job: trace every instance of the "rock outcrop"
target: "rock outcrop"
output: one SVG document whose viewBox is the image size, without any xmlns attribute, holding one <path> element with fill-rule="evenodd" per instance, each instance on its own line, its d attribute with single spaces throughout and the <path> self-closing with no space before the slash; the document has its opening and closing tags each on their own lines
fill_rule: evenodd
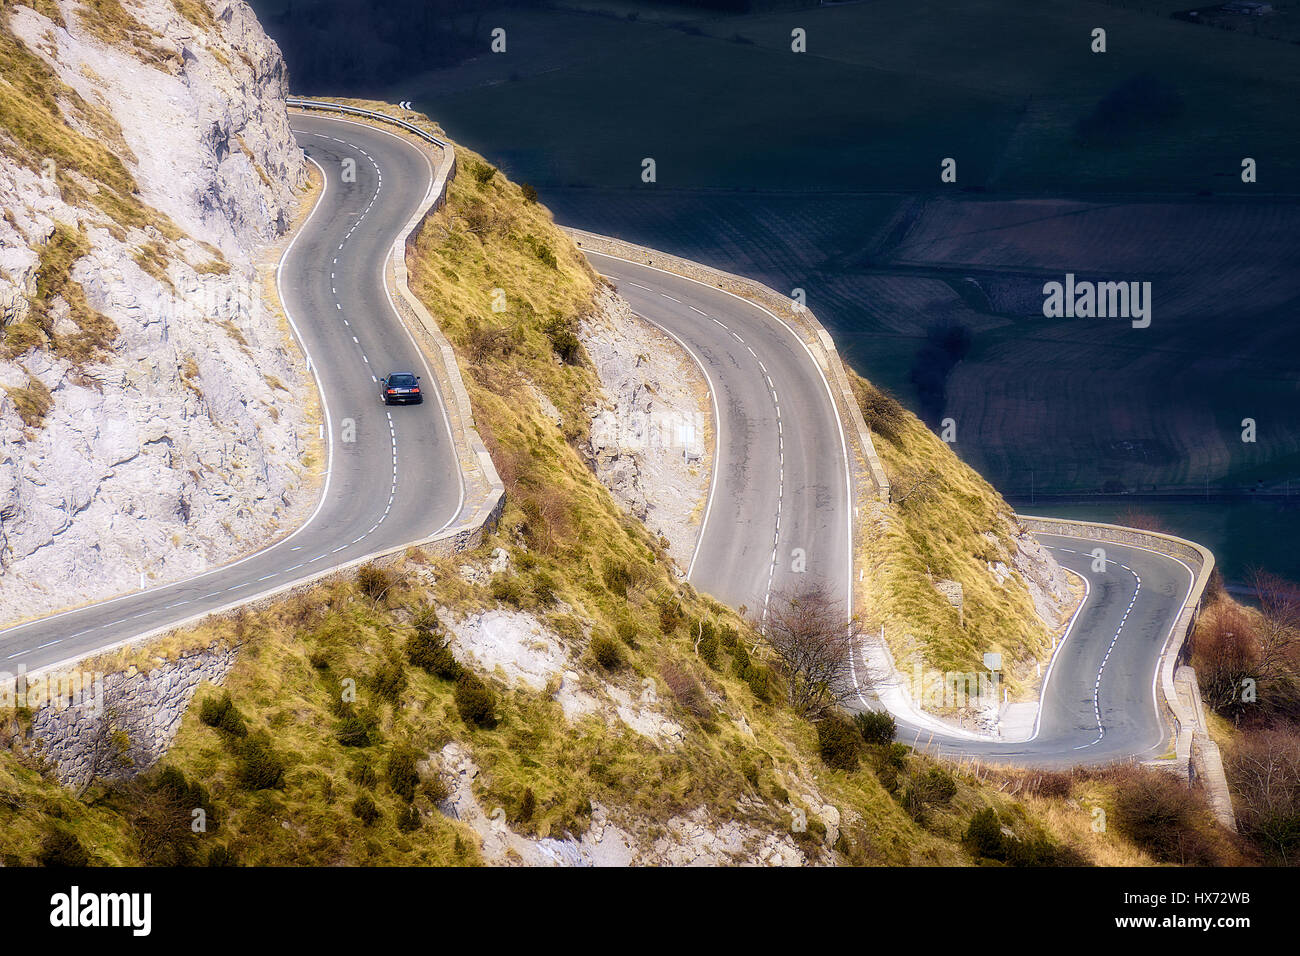
<svg viewBox="0 0 1300 956">
<path fill-rule="evenodd" d="M 625 301 L 610 292 L 601 296 L 598 314 L 580 324 L 579 336 L 596 369 L 608 403 L 603 407 L 591 409 L 590 442 L 583 450 L 598 478 L 629 513 L 669 541 L 669 553 L 682 569 L 688 567 L 698 536 L 709 485 L 712 416 L 706 381 L 688 355 L 666 335 L 633 314 Z"/>
<path fill-rule="evenodd" d="M 11 5 L 1 13 L 5 35 L 49 72 L 41 81 L 57 95 L 51 127 L 99 143 L 118 157 L 150 221 L 113 214 L 113 207 L 94 201 L 101 184 L 0 137 L 0 428 L 0 623 L 194 573 L 256 547 L 299 519 L 311 502 L 302 463 L 311 426 L 302 396 L 312 394 L 302 362 L 271 294 L 264 266 L 270 244 L 287 230 L 307 177 L 305 161 L 287 126 L 285 64 L 248 7 L 238 0 L 174 4 L 168 0 L 143 0 L 122 7 L 132 26 L 121 35 L 106 35 L 79 3 L 51 0 L 35 8 Z M 78 310 L 112 322 L 102 347 L 89 356 L 59 346 L 76 339 Z M 40 269 L 64 271 L 58 288 L 38 282 Z M 75 250 L 60 267 L 48 263 L 59 242 Z M 47 331 L 34 341 L 17 333 L 38 318 Z"/>
<path fill-rule="evenodd" d="M 1021 576 L 1039 617 L 1050 627 L 1060 624 L 1072 608 L 1073 602 L 1068 576 L 1048 550 L 1030 533 L 1021 529 L 1014 531 L 1016 548 L 1011 552 L 1011 566 Z"/>
</svg>

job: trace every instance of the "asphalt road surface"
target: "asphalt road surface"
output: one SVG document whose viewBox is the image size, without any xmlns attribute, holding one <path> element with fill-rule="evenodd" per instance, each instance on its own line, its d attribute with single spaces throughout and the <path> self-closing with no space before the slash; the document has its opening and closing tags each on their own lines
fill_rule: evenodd
<svg viewBox="0 0 1300 956">
<path fill-rule="evenodd" d="M 435 379 L 394 310 L 383 283 L 382 268 L 393 241 L 431 187 L 433 171 L 424 154 L 404 139 L 367 125 L 332 119 L 294 115 L 291 123 L 300 144 L 325 173 L 326 189 L 313 213 L 283 257 L 279 281 L 282 299 L 314 368 L 326 408 L 330 468 L 318 509 L 299 530 L 256 554 L 179 583 L 152 588 L 0 631 L 0 671 L 29 670 L 82 655 L 306 578 L 333 566 L 436 533 L 457 518 L 464 500 L 460 472 Z M 423 405 L 384 407 L 377 379 L 393 371 L 419 373 L 427 399 Z M 344 182 L 344 159 L 355 161 L 355 181 Z"/>
<path fill-rule="evenodd" d="M 1113 543 L 1044 534 L 1038 536 L 1062 565 L 1086 577 L 1089 590 L 1071 631 L 1058 650 L 1047 673 L 1036 734 L 1022 742 L 983 742 L 939 735 L 900 720 L 898 738 L 941 756 L 965 756 L 1038 766 L 1065 766 L 1083 763 L 1104 763 L 1127 758 L 1151 759 L 1162 756 L 1168 748 L 1171 735 L 1157 706 L 1157 667 L 1171 629 L 1194 581 L 1190 567 L 1166 555 Z M 1094 570 L 1094 548 L 1105 549 L 1104 570 Z"/>
<path fill-rule="evenodd" d="M 703 530 L 688 574 L 694 586 L 760 619 L 772 596 L 814 580 L 828 585 L 848 608 L 851 569 L 850 498 L 842 435 L 828 388 L 813 359 L 787 325 L 752 303 L 704 284 L 614 257 L 587 252 L 597 270 L 612 280 L 634 311 L 675 337 L 706 370 L 717 413 L 715 476 Z"/>
<path fill-rule="evenodd" d="M 733 606 L 760 612 L 773 595 L 815 579 L 825 583 L 851 613 L 850 502 L 839 421 L 816 364 L 789 329 L 760 307 L 702 283 L 622 259 L 588 251 L 593 267 L 612 280 L 634 311 L 674 336 L 706 371 L 719 419 L 715 483 L 689 579 L 696 587 Z M 1048 672 L 1037 728 L 1031 739 L 1016 743 L 948 736 L 900 719 L 898 739 L 939 754 L 1041 765 L 1062 765 L 1161 755 L 1169 736 L 1156 705 L 1155 675 L 1160 655 L 1191 584 L 1191 571 L 1173 558 L 1136 548 L 1062 536 L 1040 535 L 1061 564 L 1085 576 L 1089 593 Z M 878 706 L 869 686 L 870 671 L 863 660 L 857 670 L 863 683 L 860 706 Z M 1093 571 L 1093 548 L 1105 547 L 1105 571 Z M 808 566 L 802 575 L 794 570 L 795 548 L 805 551 Z M 913 699 L 923 697 L 924 684 L 913 689 Z"/>
<path fill-rule="evenodd" d="M 324 195 L 281 262 L 281 296 L 311 361 L 325 401 L 330 467 L 318 509 L 298 531 L 251 556 L 177 584 L 156 587 L 0 631 L 0 670 L 30 669 L 85 654 L 303 579 L 330 567 L 435 533 L 456 519 L 464 504 L 460 473 L 435 379 L 394 311 L 382 281 L 382 267 L 394 238 L 430 189 L 433 171 L 421 151 L 394 134 L 346 120 L 293 116 L 294 133 L 327 178 Z M 714 476 L 702 531 L 689 573 L 693 585 L 761 620 L 773 596 L 815 579 L 828 585 L 851 614 L 851 500 L 842 430 L 825 381 L 802 343 L 780 320 L 745 300 L 689 279 L 591 252 L 596 269 L 612 279 L 634 310 L 676 338 L 704 369 L 715 401 L 717 434 Z M 1159 754 L 1167 736 L 1155 706 L 1154 675 L 1161 650 L 1190 584 L 1190 571 L 1166 556 L 1108 543 L 1106 571 L 1092 571 L 1093 542 L 1043 535 L 1062 563 L 1089 578 L 1090 592 L 1048 675 L 1039 727 L 1031 740 L 1015 744 L 944 737 L 900 722 L 899 737 L 939 753 L 1043 764 L 1066 764 Z M 425 405 L 387 408 L 379 400 L 378 378 L 392 371 L 413 371 L 424 377 Z M 355 182 L 343 175 L 347 159 L 355 163 Z"/>
</svg>

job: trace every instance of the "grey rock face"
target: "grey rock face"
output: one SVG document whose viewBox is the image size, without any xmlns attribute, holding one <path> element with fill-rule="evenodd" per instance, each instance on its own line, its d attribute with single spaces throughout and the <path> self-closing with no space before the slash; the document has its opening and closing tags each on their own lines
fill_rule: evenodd
<svg viewBox="0 0 1300 956">
<path fill-rule="evenodd" d="M 0 624 L 135 588 L 183 577 L 253 549 L 298 521 L 311 505 L 302 461 L 311 430 L 301 397 L 312 394 L 301 358 L 269 293 L 265 265 L 269 244 L 287 229 L 307 174 L 304 159 L 290 132 L 284 102 L 288 79 L 278 50 L 244 2 L 221 0 L 211 5 L 216 27 L 207 31 L 184 19 L 169 0 L 144 0 L 127 8 L 179 60 L 171 69 L 147 65 L 122 46 L 105 45 L 86 32 L 71 2 L 60 1 L 66 29 L 25 6 L 9 13 L 13 33 L 87 103 L 112 115 L 122 136 L 101 138 L 134 175 L 142 202 L 168 217 L 185 235 L 174 243 L 152 226 L 123 229 L 95 207 L 66 203 L 55 179 L 0 156 L 0 323 L 8 326 L 28 316 L 42 247 L 58 226 L 83 234 L 90 250 L 70 271 L 90 306 L 110 318 L 119 330 L 105 360 L 78 366 L 43 348 L 0 361 Z M 6 390 L 26 387 L 32 377 L 49 389 L 52 405 L 39 428 L 26 427 Z M 67 303 L 56 299 L 51 310 L 56 333 L 72 331 Z M 161 261 L 147 262 L 148 248 L 163 249 Z"/>
<path fill-rule="evenodd" d="M 625 301 L 610 292 L 600 297 L 598 314 L 582 322 L 578 335 L 594 364 L 604 392 L 605 406 L 591 409 L 590 440 L 583 451 L 596 475 L 625 510 L 669 541 L 669 552 L 681 567 L 687 567 L 698 536 L 710 475 L 711 414 L 707 388 L 696 366 L 677 344 L 631 312 Z"/>
</svg>

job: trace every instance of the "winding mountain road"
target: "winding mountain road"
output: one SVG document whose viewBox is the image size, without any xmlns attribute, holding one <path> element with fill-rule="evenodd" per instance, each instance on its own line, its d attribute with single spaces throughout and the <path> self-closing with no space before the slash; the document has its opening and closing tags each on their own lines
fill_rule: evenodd
<svg viewBox="0 0 1300 956">
<path fill-rule="evenodd" d="M 152 588 L 0 630 L 0 670 L 35 669 L 65 661 L 250 600 L 347 562 L 434 534 L 459 519 L 466 499 L 448 421 L 435 378 L 388 296 L 382 273 L 394 239 L 428 195 L 435 175 L 426 154 L 405 138 L 362 122 L 294 114 L 293 131 L 326 180 L 318 205 L 284 254 L 277 277 L 281 299 L 310 362 L 322 396 L 330 462 L 317 511 L 294 533 L 250 556 L 185 581 Z M 681 276 L 605 254 L 587 252 L 597 270 L 612 280 L 636 312 L 678 340 L 705 372 L 715 405 L 717 440 L 710 500 L 688 577 L 699 588 L 762 619 L 774 594 L 812 580 L 824 582 L 852 612 L 854 494 L 844 434 L 826 379 L 798 337 L 780 319 L 749 301 Z M 1043 535 L 1061 562 L 1088 580 L 1088 595 L 1049 670 L 1035 733 L 1023 742 L 993 741 L 938 728 L 932 719 L 899 720 L 899 738 L 943 754 L 1056 765 L 1161 754 L 1169 737 L 1156 706 L 1154 675 L 1170 629 L 1191 586 L 1191 571 L 1175 559 L 1139 548 L 1108 543 L 1105 571 L 1092 570 L 1095 541 Z M 396 369 L 421 373 L 428 400 L 421 406 L 387 408 L 379 401 L 378 378 Z M 876 706 L 861 659 L 861 706 Z"/>
<path fill-rule="evenodd" d="M 1179 560 L 1160 553 L 1115 543 L 1044 534 L 1038 536 L 1061 564 L 1087 580 L 1087 595 L 1046 674 L 1039 713 L 1033 733 L 1025 740 L 986 741 L 933 732 L 933 728 L 900 718 L 898 738 L 937 755 L 986 759 L 1053 767 L 1110 762 L 1127 758 L 1152 759 L 1163 756 L 1171 738 L 1158 704 L 1157 670 L 1172 627 L 1183 606 L 1194 579 L 1193 571 Z M 1104 570 L 1094 570 L 1093 549 L 1104 548 Z"/>
<path fill-rule="evenodd" d="M 383 267 L 395 239 L 433 185 L 433 170 L 424 153 L 406 139 L 373 126 L 345 120 L 293 114 L 291 123 L 301 146 L 325 176 L 325 187 L 314 210 L 284 254 L 277 273 L 281 300 L 316 376 L 323 404 L 329 463 L 318 507 L 298 530 L 255 554 L 181 582 L 155 587 L 0 630 L 0 671 L 32 670 L 82 656 L 309 578 L 329 568 L 434 534 L 457 519 L 464 503 L 462 479 L 436 379 L 395 311 L 383 281 Z M 427 400 L 423 405 L 384 407 L 376 380 L 394 370 L 420 373 Z M 355 178 L 344 175 L 346 159 L 355 164 Z"/>
<path fill-rule="evenodd" d="M 589 251 L 594 266 L 614 282 L 633 310 L 677 339 L 706 371 L 717 414 L 715 477 L 707 513 L 689 573 L 693 582 L 730 606 L 743 607 L 760 617 L 772 595 L 812 579 L 825 583 L 841 596 L 848 592 L 851 574 L 850 479 L 845 467 L 845 446 L 831 394 L 815 363 L 797 336 L 780 320 L 743 299 L 684 277 Z"/>
<path fill-rule="evenodd" d="M 666 331 L 688 350 L 706 373 L 718 418 L 714 486 L 688 578 L 696 587 L 729 604 L 761 612 L 774 595 L 812 581 L 825 584 L 852 613 L 851 523 L 854 505 L 840 420 L 821 371 L 793 332 L 780 319 L 755 304 L 701 282 L 623 258 L 587 250 L 592 266 L 613 282 L 635 312 Z M 1170 735 L 1157 707 L 1155 679 L 1159 659 L 1195 576 L 1179 560 L 1139 548 L 1056 535 L 1041 535 L 1060 563 L 1088 580 L 1088 594 L 1047 673 L 1039 717 L 1031 737 L 1021 741 L 987 739 L 942 724 L 927 715 L 898 716 L 898 738 L 947 756 L 969 756 L 1039 765 L 1090 763 L 1163 755 Z M 882 676 L 858 658 L 859 707 L 882 706 L 868 684 Z M 1105 547 L 1105 571 L 1094 571 L 1092 550 Z M 806 559 L 806 570 L 795 570 L 799 551 Z"/>
</svg>

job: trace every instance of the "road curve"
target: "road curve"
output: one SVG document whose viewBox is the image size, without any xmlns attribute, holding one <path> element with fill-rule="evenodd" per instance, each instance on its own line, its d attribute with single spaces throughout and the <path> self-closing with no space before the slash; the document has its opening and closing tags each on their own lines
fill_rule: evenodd
<svg viewBox="0 0 1300 956">
<path fill-rule="evenodd" d="M 826 382 L 798 337 L 780 320 L 749 301 L 704 284 L 637 263 L 589 251 L 594 268 L 611 280 L 635 312 L 674 336 L 705 369 L 718 417 L 713 487 L 689 576 L 690 583 L 733 607 L 744 607 L 760 619 L 772 596 L 812 580 L 826 584 L 846 608 L 851 608 L 851 499 L 841 428 Z"/>
<path fill-rule="evenodd" d="M 1116 543 L 1040 533 L 1037 537 L 1051 550 L 1060 564 L 1086 579 L 1089 590 L 1070 631 L 1058 649 L 1046 674 L 1037 725 L 1029 739 L 1021 741 L 982 741 L 938 733 L 900 719 L 898 739 L 940 756 L 963 757 L 1038 766 L 1062 766 L 1104 763 L 1131 758 L 1154 759 L 1169 749 L 1170 735 L 1158 701 L 1157 673 L 1162 653 L 1194 581 L 1194 572 L 1179 560 L 1157 552 Z M 1092 553 L 1097 548 L 1104 549 L 1104 566 Z"/>
<path fill-rule="evenodd" d="M 300 145 L 325 174 L 325 189 L 317 205 L 282 257 L 278 278 L 281 298 L 319 384 L 330 451 L 328 473 L 317 509 L 298 530 L 259 552 L 187 580 L 134 593 L 0 630 L 0 671 L 32 670 L 81 656 L 310 577 L 335 566 L 434 534 L 458 517 L 464 496 L 459 466 L 437 382 L 389 299 L 381 272 L 395 238 L 416 211 L 432 184 L 433 170 L 424 153 L 402 137 L 363 124 L 329 118 L 292 115 L 292 126 Z M 377 379 L 396 369 L 420 373 L 427 400 L 423 405 L 386 408 L 379 399 Z M 355 180 L 343 177 L 345 159 L 355 162 Z"/>
<path fill-rule="evenodd" d="M 586 249 L 594 268 L 613 282 L 635 312 L 667 331 L 695 357 L 708 377 L 718 419 L 714 487 L 688 578 L 696 587 L 733 606 L 760 610 L 774 593 L 820 579 L 851 612 L 852 562 L 849 522 L 852 509 L 839 419 L 816 363 L 779 319 L 751 302 L 689 278 Z M 1170 736 L 1157 705 L 1155 677 L 1161 653 L 1194 579 L 1191 570 L 1176 559 L 1140 548 L 1063 536 L 1039 535 L 1061 563 L 1088 580 L 1088 594 L 1047 673 L 1034 736 L 1020 742 L 982 740 L 899 719 L 899 739 L 939 754 L 1039 765 L 1066 765 L 1162 755 Z M 866 679 L 871 669 L 859 659 L 860 707 L 880 707 Z M 807 553 L 807 572 L 801 576 L 792 567 L 796 547 Z M 1094 571 L 1093 548 L 1106 548 L 1105 571 Z"/>
</svg>

